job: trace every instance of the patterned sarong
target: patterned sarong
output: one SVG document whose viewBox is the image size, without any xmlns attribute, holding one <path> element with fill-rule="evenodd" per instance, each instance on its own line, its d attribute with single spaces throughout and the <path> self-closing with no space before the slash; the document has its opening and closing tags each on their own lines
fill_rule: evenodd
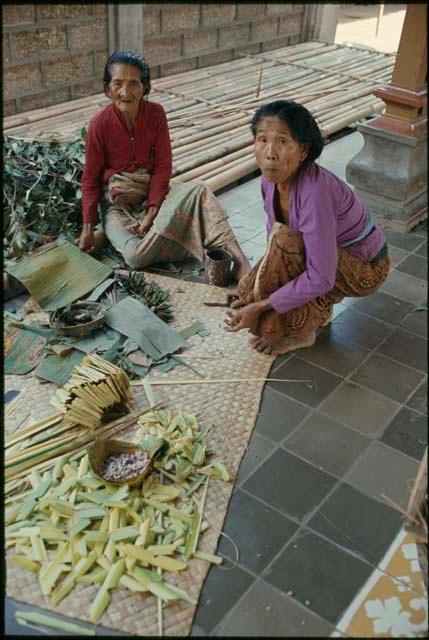
<svg viewBox="0 0 429 640">
<path fill-rule="evenodd" d="M 285 336 L 302 338 L 327 322 L 331 314 L 333 304 L 340 302 L 345 297 L 359 297 L 368 295 L 374 292 L 381 286 L 388 276 L 390 263 L 387 255 L 365 262 L 343 249 L 338 247 L 338 264 L 336 274 L 335 285 L 329 292 L 283 314 L 270 310 L 261 314 L 257 328 L 253 333 L 269 340 L 275 341 Z M 265 254 L 249 272 L 239 282 L 239 294 L 248 304 L 265 298 L 302 273 L 306 268 L 305 246 L 300 232 L 293 231 L 287 225 L 276 222 L 273 227 Z"/>
<path fill-rule="evenodd" d="M 139 169 L 134 173 L 113 174 L 105 191 L 102 205 L 104 230 L 111 243 L 124 257 L 126 262 L 133 268 L 143 268 L 155 263 L 180 261 L 193 256 L 203 262 L 205 249 L 224 247 L 229 242 L 234 241 L 235 237 L 228 223 L 226 213 L 209 188 L 202 184 L 171 181 L 168 192 L 157 214 L 152 227 L 145 236 L 135 236 L 128 228 L 137 222 L 143 221 L 147 208 L 145 203 L 150 183 L 150 174 L 144 169 Z"/>
</svg>

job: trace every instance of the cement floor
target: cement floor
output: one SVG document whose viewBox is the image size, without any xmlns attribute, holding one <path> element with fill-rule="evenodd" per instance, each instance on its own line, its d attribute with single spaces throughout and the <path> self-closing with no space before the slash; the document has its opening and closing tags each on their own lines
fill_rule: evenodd
<svg viewBox="0 0 429 640">
<path fill-rule="evenodd" d="M 380 563 L 401 527 L 402 517 L 382 499 L 382 493 L 404 506 L 408 496 L 408 481 L 414 478 L 427 441 L 427 310 L 420 310 L 427 297 L 427 231 L 419 229 L 406 234 L 386 230 L 392 264 L 391 274 L 381 290 L 366 299 L 346 299 L 336 307 L 332 325 L 321 331 L 314 347 L 275 359 L 270 375 L 274 378 L 311 378 L 317 383 L 313 388 L 269 381 L 266 385 L 256 425 L 238 475 L 223 531 L 233 538 L 240 551 L 239 565 L 229 570 L 212 566 L 204 586 L 192 630 L 192 636 L 330 637 L 351 602 Z M 253 264 L 263 253 L 265 244 L 264 217 L 259 188 L 259 177 L 218 196 L 247 255 Z M 344 178 L 345 165 L 362 145 L 361 133 L 355 132 L 329 144 L 323 152 L 321 164 Z M 5 612 L 6 634 L 26 634 L 13 620 L 14 603 L 8 599 Z M 225 557 L 225 567 L 232 567 L 233 547 L 222 538 L 217 552 Z M 100 629 L 100 635 L 116 633 Z M 186 279 L 199 279 L 193 274 Z"/>
<path fill-rule="evenodd" d="M 399 4 L 385 4 L 378 31 L 376 35 L 377 15 L 377 4 L 344 4 L 338 7 L 338 15 L 335 39 L 335 44 L 355 44 L 366 46 L 382 52 L 389 53 L 397 52 L 398 48 L 407 5 Z"/>
</svg>

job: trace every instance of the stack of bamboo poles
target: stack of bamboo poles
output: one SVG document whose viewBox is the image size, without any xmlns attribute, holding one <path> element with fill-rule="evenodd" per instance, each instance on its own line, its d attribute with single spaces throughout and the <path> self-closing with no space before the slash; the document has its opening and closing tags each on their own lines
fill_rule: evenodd
<svg viewBox="0 0 429 640">
<path fill-rule="evenodd" d="M 76 368 L 65 386 L 57 390 L 50 403 L 61 411 L 6 438 L 5 476 L 6 480 L 26 471 L 36 463 L 42 462 L 70 450 L 74 450 L 80 443 L 86 443 L 108 431 L 112 423 L 102 424 L 108 420 L 112 410 L 120 414 L 130 414 L 132 391 L 126 374 L 119 368 L 94 354 L 85 357 L 81 364 Z"/>
<path fill-rule="evenodd" d="M 68 454 L 72 456 L 85 449 L 98 438 L 114 436 L 118 431 L 128 428 L 144 413 L 150 409 L 143 410 L 139 409 L 119 418 L 100 427 L 94 431 L 77 426 L 73 428 L 63 422 L 64 413 L 55 414 L 47 419 L 34 424 L 5 439 L 5 452 L 4 475 L 5 483 L 4 492 L 5 496 L 9 497 L 23 490 L 23 485 L 30 469 L 44 471 L 53 466 L 58 458 Z"/>
<path fill-rule="evenodd" d="M 395 59 L 393 55 L 358 48 L 319 42 L 307 42 L 300 44 L 255 55 L 245 56 L 237 60 L 156 80 L 152 84 L 151 100 L 162 104 L 167 114 L 173 150 L 173 175 L 180 183 L 196 179 L 203 181 L 215 191 L 256 170 L 250 127 L 252 115 L 262 103 L 281 98 L 292 99 L 306 106 L 316 118 L 324 136 L 328 136 L 357 121 L 383 110 L 384 103 L 373 95 L 374 90 L 390 81 Z M 4 119 L 4 128 L 6 135 L 34 137 L 43 130 L 58 131 L 64 136 L 75 137 L 96 111 L 108 103 L 108 99 L 99 95 Z"/>
</svg>

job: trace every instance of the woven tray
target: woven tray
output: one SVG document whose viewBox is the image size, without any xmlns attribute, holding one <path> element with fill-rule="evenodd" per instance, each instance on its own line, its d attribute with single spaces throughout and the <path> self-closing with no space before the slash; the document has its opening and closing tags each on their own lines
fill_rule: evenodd
<svg viewBox="0 0 429 640">
<path fill-rule="evenodd" d="M 230 334 L 224 331 L 225 308 L 204 308 L 203 301 L 224 301 L 225 289 L 197 284 L 151 274 L 149 277 L 171 292 L 175 311 L 174 327 L 183 328 L 200 319 L 211 333 L 208 337 L 193 336 L 187 340 L 188 346 L 182 355 L 203 355 L 211 359 L 192 358 L 187 361 L 205 377 L 218 378 L 267 378 L 274 357 L 260 354 L 248 346 L 249 335 L 245 332 Z M 165 400 L 168 406 L 196 414 L 201 426 L 215 425 L 207 435 L 208 446 L 214 447 L 232 475 L 236 475 L 257 417 L 264 381 L 251 383 L 233 383 L 160 386 L 154 387 L 155 400 Z M 110 604 L 100 621 L 101 625 L 136 635 L 157 635 L 157 599 L 152 595 L 131 593 L 125 590 L 113 590 Z M 13 432 L 28 411 L 32 419 L 25 420 L 26 425 L 56 411 L 47 404 L 57 385 L 39 381 L 31 376 L 6 376 L 5 389 L 21 389 L 24 399 L 6 425 L 6 433 Z M 200 538 L 199 549 L 215 554 L 234 484 L 210 479 L 204 515 L 211 526 Z M 37 576 L 7 564 L 7 595 L 25 603 L 53 610 L 49 598 L 42 595 Z M 97 591 L 94 586 L 78 585 L 54 610 L 72 618 L 88 621 L 88 611 Z M 164 635 L 189 635 L 196 607 L 180 602 L 176 602 L 164 607 Z M 171 582 L 184 589 L 197 601 L 209 568 L 208 563 L 194 558 L 190 561 L 186 570 L 171 578 Z M 163 375 L 156 374 L 157 378 L 199 378 L 196 374 L 183 365 Z M 144 390 L 134 386 L 135 399 L 138 406 L 146 406 Z M 120 434 L 120 439 L 128 440 L 136 430 L 135 426 Z"/>
</svg>

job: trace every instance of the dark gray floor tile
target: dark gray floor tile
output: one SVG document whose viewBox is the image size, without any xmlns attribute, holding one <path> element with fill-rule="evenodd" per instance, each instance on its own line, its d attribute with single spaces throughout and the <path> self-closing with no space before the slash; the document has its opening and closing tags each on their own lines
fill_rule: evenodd
<svg viewBox="0 0 429 640">
<path fill-rule="evenodd" d="M 427 340 L 398 327 L 387 339 L 387 340 L 378 347 L 377 352 L 382 354 L 413 368 L 423 371 L 427 371 L 428 362 L 427 357 Z"/>
<path fill-rule="evenodd" d="M 193 623 L 191 629 L 190 633 L 190 637 L 207 637 L 208 634 L 199 626 L 198 625 Z"/>
<path fill-rule="evenodd" d="M 306 531 L 299 532 L 286 549 L 266 571 L 264 579 L 284 592 L 293 591 L 294 597 L 303 604 L 308 603 L 308 608 L 325 619 L 334 624 L 341 614 L 346 608 L 372 571 L 372 567 L 312 533 Z"/>
<path fill-rule="evenodd" d="M 420 256 L 427 258 L 428 245 L 427 240 L 422 246 L 415 250 L 415 253 Z"/>
<path fill-rule="evenodd" d="M 360 490 L 374 496 L 383 502 L 383 494 L 406 509 L 410 491 L 407 484 L 415 479 L 419 462 L 381 442 L 376 441 L 368 449 L 352 470 L 345 476 L 345 481 Z"/>
<path fill-rule="evenodd" d="M 393 417 L 397 411 L 399 405 L 395 402 L 376 393 L 368 389 L 362 388 L 348 381 L 344 381 L 320 406 L 318 410 L 352 427 L 365 435 L 372 437 L 379 437 L 388 423 Z"/>
<path fill-rule="evenodd" d="M 335 420 L 319 413 L 314 411 L 303 423 L 283 444 L 284 448 L 305 459 L 315 466 L 336 476 L 340 477 L 349 470 L 359 456 L 369 445 L 371 441 L 367 438 L 341 424 Z"/>
<path fill-rule="evenodd" d="M 427 310 L 419 309 L 410 312 L 404 320 L 400 323 L 402 327 L 424 338 L 428 338 L 428 325 Z"/>
<path fill-rule="evenodd" d="M 374 317 L 381 321 L 393 324 L 399 324 L 413 307 L 413 305 L 402 300 L 394 297 L 381 291 L 378 291 L 368 296 L 354 299 L 351 310 L 360 312 Z"/>
<path fill-rule="evenodd" d="M 402 524 L 402 517 L 399 512 L 365 495 L 350 485 L 342 483 L 334 491 L 309 522 L 307 526 L 339 545 L 357 554 L 375 566 L 380 560 Z"/>
<path fill-rule="evenodd" d="M 393 245 L 407 251 L 413 251 L 420 245 L 424 242 L 423 238 L 414 234 L 404 233 L 396 231 L 385 229 L 384 233 L 389 245 Z"/>
<path fill-rule="evenodd" d="M 419 304 L 423 302 L 427 299 L 427 282 L 395 269 L 390 272 L 388 277 L 382 286 L 381 290 L 391 295 L 402 299 L 413 304 Z"/>
<path fill-rule="evenodd" d="M 368 355 L 368 351 L 354 343 L 347 341 L 331 332 L 328 328 L 319 334 L 315 344 L 310 348 L 302 350 L 299 355 L 301 359 L 326 369 L 338 375 L 345 377 L 361 363 Z"/>
<path fill-rule="evenodd" d="M 295 356 L 294 356 L 274 372 L 273 377 L 295 380 L 310 380 L 311 382 L 275 382 L 268 380 L 267 385 L 291 397 L 315 408 L 341 383 L 341 378 L 307 362 Z"/>
<path fill-rule="evenodd" d="M 263 570 L 297 530 L 298 525 L 288 518 L 280 514 L 242 491 L 236 490 L 232 497 L 223 529 L 234 541 L 240 552 L 240 564 L 258 574 Z M 231 544 L 225 537 L 221 536 L 218 551 L 233 560 L 235 555 Z"/>
<path fill-rule="evenodd" d="M 209 571 L 202 591 L 199 598 L 198 605 L 194 619 L 194 624 L 203 629 L 204 632 L 210 633 L 214 628 L 227 614 L 250 586 L 254 580 L 249 574 L 238 567 L 227 571 L 217 566 L 213 565 Z"/>
<path fill-rule="evenodd" d="M 354 343 L 368 349 L 374 349 L 384 340 L 391 329 L 391 326 L 374 318 L 370 318 L 360 313 L 356 313 L 353 306 L 348 308 L 337 318 L 330 324 L 330 331 L 335 335 L 350 343 Z"/>
<path fill-rule="evenodd" d="M 390 398 L 399 402 L 405 402 L 410 395 L 417 387 L 425 375 L 402 364 L 394 361 L 377 353 L 373 353 L 350 378 L 354 381 L 378 392 Z"/>
<path fill-rule="evenodd" d="M 275 377 L 273 374 L 277 369 L 295 355 L 292 351 L 291 353 L 288 353 L 277 356 L 274 361 L 271 372 L 271 377 Z"/>
<path fill-rule="evenodd" d="M 322 500 L 335 484 L 336 480 L 331 476 L 309 464 L 299 459 L 295 456 L 278 448 L 244 484 L 242 488 L 246 491 L 286 514 L 301 520 L 305 518 Z"/>
<path fill-rule="evenodd" d="M 415 392 L 406 403 L 409 407 L 427 415 L 428 411 L 428 397 L 427 380 L 421 384 Z"/>
<path fill-rule="evenodd" d="M 411 254 L 396 266 L 397 270 L 414 276 L 421 279 L 427 279 L 427 266 L 428 268 L 427 258 L 415 254 Z"/>
<path fill-rule="evenodd" d="M 407 408 L 403 407 L 388 426 L 383 435 L 381 441 L 415 459 L 421 460 L 427 445 L 428 438 L 427 433 L 427 416 Z"/>
<path fill-rule="evenodd" d="M 216 629 L 215 635 L 225 637 L 235 636 L 242 637 L 329 637 L 333 630 L 333 626 L 276 589 L 264 581 L 257 581 L 251 588 L 233 612 Z"/>
<path fill-rule="evenodd" d="M 409 252 L 399 248 L 392 245 L 390 245 L 389 248 L 389 256 L 391 269 L 392 268 L 396 266 L 405 258 L 409 255 Z"/>
<path fill-rule="evenodd" d="M 251 472 L 255 469 L 270 452 L 277 446 L 254 431 L 253 433 L 247 449 L 242 459 L 236 481 L 239 484 L 249 476 Z"/>
<path fill-rule="evenodd" d="M 255 426 L 255 431 L 268 438 L 276 442 L 283 440 L 304 418 L 310 412 L 309 408 L 266 386 L 263 392 L 262 401 L 259 414 Z"/>
<path fill-rule="evenodd" d="M 428 223 L 427 218 L 425 218 L 414 227 L 414 228 L 409 232 L 422 237 L 427 240 L 428 234 Z"/>
</svg>

